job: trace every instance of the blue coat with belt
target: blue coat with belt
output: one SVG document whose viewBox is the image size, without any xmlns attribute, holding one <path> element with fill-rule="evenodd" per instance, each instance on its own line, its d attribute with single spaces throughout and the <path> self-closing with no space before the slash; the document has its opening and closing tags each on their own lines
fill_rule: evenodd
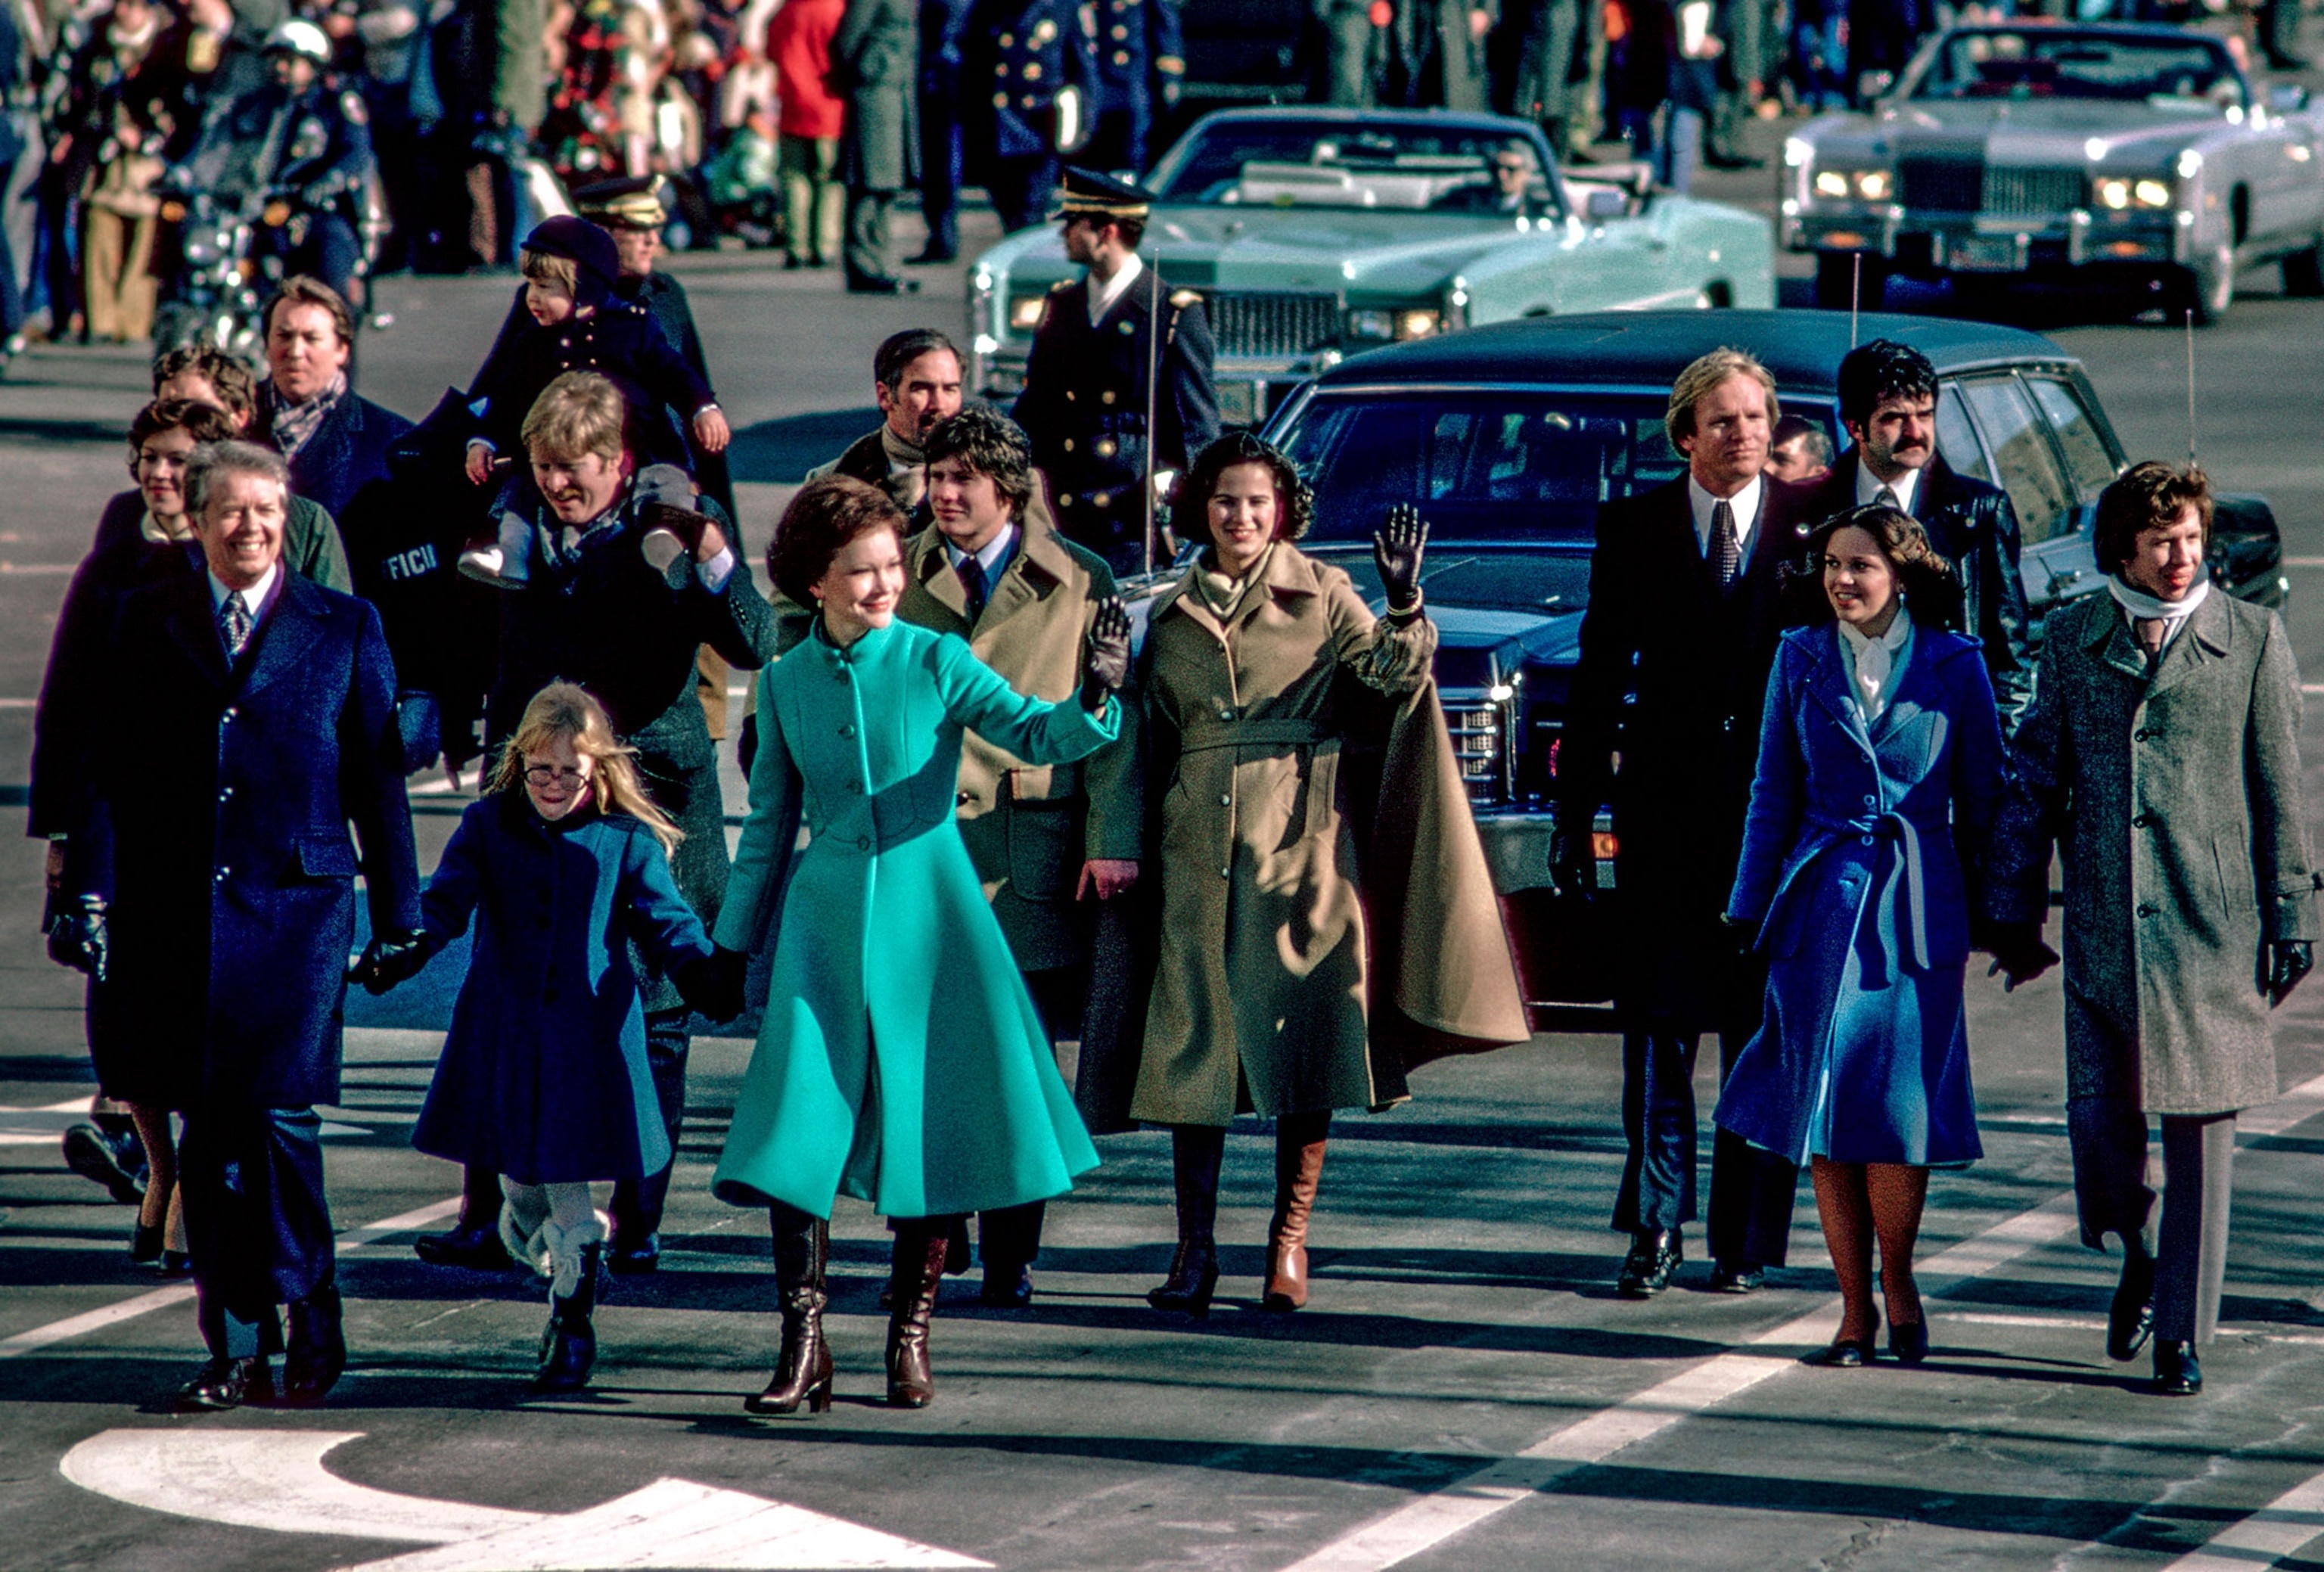
<svg viewBox="0 0 2324 1572">
<path fill-rule="evenodd" d="M 1994 693 L 1976 640 L 1927 627 L 1914 628 L 1887 706 L 1868 728 L 1837 629 L 1829 625 L 1785 633 L 1770 680 L 1741 861 L 1728 910 L 1730 919 L 1755 924 L 1770 964 L 1763 1026 L 1738 1060 L 1716 1109 L 1718 1125 L 1799 1164 L 1813 1154 L 1848 1162 L 1960 1163 L 1980 1156 L 1962 1013 L 1969 908 L 1962 851 L 1986 844 L 2006 781 Z"/>
<path fill-rule="evenodd" d="M 425 893 L 422 911 L 429 944 L 439 948 L 476 922 L 476 942 L 438 1067 L 412 1137 L 417 1150 L 533 1184 L 640 1178 L 665 1168 L 671 1155 L 647 1062 L 645 1020 L 630 940 L 662 972 L 712 953 L 701 922 L 678 892 L 660 845 L 638 818 L 583 809 L 554 824 L 540 818 L 520 788 L 489 796 L 467 808 Z"/>
<path fill-rule="evenodd" d="M 288 571 L 241 658 L 229 665 L 203 572 L 173 574 L 124 601 L 112 642 L 112 679 L 97 691 L 139 693 L 136 722 L 112 729 L 95 762 L 92 828 L 74 841 L 81 888 L 110 886 L 111 966 L 136 986 L 116 990 L 121 1042 L 137 1044 L 134 1096 L 180 1109 L 196 1105 L 282 1109 L 338 1100 L 342 1011 L 360 871 L 374 933 L 418 928 L 420 883 L 404 781 L 392 664 L 375 610 Z"/>
</svg>

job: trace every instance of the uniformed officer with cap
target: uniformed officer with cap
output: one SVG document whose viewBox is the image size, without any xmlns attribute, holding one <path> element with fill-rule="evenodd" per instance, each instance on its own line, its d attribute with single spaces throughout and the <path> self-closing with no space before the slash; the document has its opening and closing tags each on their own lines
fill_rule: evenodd
<svg viewBox="0 0 2324 1572">
<path fill-rule="evenodd" d="M 1006 233 L 1041 225 L 1058 180 L 1061 158 L 1087 139 L 1097 91 L 1095 56 L 1087 23 L 1074 0 L 979 0 L 965 33 L 963 98 L 970 116 L 965 146 L 970 169 L 983 180 Z"/>
<path fill-rule="evenodd" d="M 1155 481 L 1185 472 L 1192 456 L 1219 435 L 1220 421 L 1213 382 L 1213 343 L 1200 294 L 1169 288 L 1137 254 L 1153 198 L 1144 190 L 1082 168 L 1067 168 L 1061 191 L 1064 248 L 1086 272 L 1082 279 L 1056 286 L 1048 296 L 1028 356 L 1024 387 L 1012 415 L 1032 438 L 1037 466 L 1051 478 L 1061 532 L 1104 558 L 1118 573 L 1141 572 L 1148 567 L 1146 483 L 1150 437 Z"/>
<path fill-rule="evenodd" d="M 1086 166 L 1145 171 L 1155 151 L 1154 134 L 1158 120 L 1177 102 L 1185 74 L 1178 0 L 1093 0 L 1097 35 L 1095 40 L 1098 94 L 1092 139 L 1079 155 Z"/>
</svg>

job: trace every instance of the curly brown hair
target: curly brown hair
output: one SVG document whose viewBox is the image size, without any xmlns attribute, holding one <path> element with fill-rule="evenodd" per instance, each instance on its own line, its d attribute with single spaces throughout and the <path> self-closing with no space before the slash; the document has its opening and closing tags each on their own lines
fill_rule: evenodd
<svg viewBox="0 0 2324 1572">
<path fill-rule="evenodd" d="M 1870 536 L 1896 575 L 1900 593 L 1910 606 L 1916 623 L 1962 633 L 1963 595 L 1952 563 L 1933 549 L 1923 526 L 1910 515 L 1886 504 L 1874 504 L 1850 508 L 1826 520 L 1809 534 L 1799 563 L 1786 570 L 1787 587 L 1796 598 L 1799 612 L 1814 621 L 1831 621 L 1834 615 L 1822 587 L 1823 561 L 1833 538 L 1843 529 L 1858 528 Z"/>
<path fill-rule="evenodd" d="M 1275 539 L 1296 541 L 1305 536 L 1314 521 L 1314 504 L 1312 490 L 1285 453 L 1249 431 L 1236 431 L 1214 440 L 1197 456 L 1173 499 L 1170 511 L 1170 527 L 1181 540 L 1207 543 L 1212 536 L 1207 520 L 1207 505 L 1226 468 L 1254 462 L 1267 467 L 1273 476 L 1278 501 Z"/>
<path fill-rule="evenodd" d="M 2093 549 L 2098 569 L 2113 576 L 2135 555 L 2136 536 L 2148 529 L 2166 528 L 2176 523 L 2188 506 L 2197 508 L 2207 552 L 2211 541 L 2214 520 L 2214 495 L 2206 473 L 2192 464 L 2182 469 L 2150 459 L 2132 466 L 2103 490 L 2096 507 Z"/>
<path fill-rule="evenodd" d="M 834 475 L 807 484 L 785 510 L 767 552 L 769 578 L 785 596 L 802 607 L 813 608 L 812 587 L 822 580 L 838 553 L 859 537 L 882 528 L 894 532 L 900 548 L 908 529 L 904 513 L 885 492 L 851 476 Z"/>
</svg>

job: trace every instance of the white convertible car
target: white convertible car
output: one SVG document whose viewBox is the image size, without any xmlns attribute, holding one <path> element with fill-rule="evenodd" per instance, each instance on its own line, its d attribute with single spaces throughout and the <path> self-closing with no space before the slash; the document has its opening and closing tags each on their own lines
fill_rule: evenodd
<svg viewBox="0 0 2324 1572">
<path fill-rule="evenodd" d="M 1877 308 L 1890 273 L 2079 282 L 2101 271 L 2147 293 L 2150 303 L 2212 321 L 2230 306 L 2238 268 L 2277 260 L 2288 293 L 2324 296 L 2324 118 L 2297 86 L 2255 90 L 2220 40 L 2170 27 L 2027 23 L 1954 27 L 1932 39 L 1870 112 L 1824 115 L 1786 142 L 1780 195 L 1782 244 L 1818 256 L 1818 304 Z"/>
</svg>

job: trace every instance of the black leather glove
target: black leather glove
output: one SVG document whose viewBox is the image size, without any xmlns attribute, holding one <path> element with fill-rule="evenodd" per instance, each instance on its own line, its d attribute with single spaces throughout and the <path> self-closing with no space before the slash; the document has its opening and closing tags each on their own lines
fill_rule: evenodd
<svg viewBox="0 0 2324 1572">
<path fill-rule="evenodd" d="M 2033 981 L 2059 962 L 2059 955 L 2042 939 L 2042 925 L 2037 921 L 1992 922 L 1983 933 L 1984 947 L 1995 957 L 1987 975 L 2004 975 L 2006 992 Z"/>
<path fill-rule="evenodd" d="M 1721 932 L 1729 943 L 1734 955 L 1739 959 L 1748 958 L 1757 948 L 1760 926 L 1759 922 L 1722 913 L 1720 920 Z"/>
<path fill-rule="evenodd" d="M 2267 995 L 2272 1008 L 2280 1004 L 2314 967 L 2313 944 L 2305 940 L 2273 940 L 2268 945 Z"/>
<path fill-rule="evenodd" d="M 349 973 L 349 980 L 358 984 L 374 995 L 381 995 L 421 972 L 433 954 L 422 932 L 374 936 Z"/>
<path fill-rule="evenodd" d="M 1131 626 L 1126 608 L 1119 596 L 1111 596 L 1098 605 L 1087 639 L 1081 697 L 1084 707 L 1093 712 L 1102 711 L 1106 699 L 1127 682 L 1130 666 Z"/>
<path fill-rule="evenodd" d="M 106 979 L 109 945 L 105 899 L 95 894 L 64 895 L 53 896 L 43 920 L 42 929 L 47 938 L 47 951 L 51 960 L 102 982 Z"/>
<path fill-rule="evenodd" d="M 717 947 L 711 956 L 685 962 L 673 969 L 670 978 L 687 1004 L 706 1019 L 715 1022 L 728 1022 L 745 1013 L 745 980 L 750 957 L 743 953 Z"/>
<path fill-rule="evenodd" d="M 1420 592 L 1420 578 L 1428 530 L 1413 504 L 1399 504 L 1390 508 L 1383 527 L 1374 535 L 1375 560 L 1391 613 L 1409 612 L 1417 606 Z"/>
<path fill-rule="evenodd" d="M 746 782 L 752 772 L 758 749 L 758 731 L 754 708 L 742 717 L 736 739 L 737 760 L 740 771 Z"/>
<path fill-rule="evenodd" d="M 1555 892 L 1563 897 L 1592 902 L 1599 893 L 1597 865 L 1590 837 L 1559 829 L 1552 835 L 1550 852 L 1551 874 Z"/>
</svg>

